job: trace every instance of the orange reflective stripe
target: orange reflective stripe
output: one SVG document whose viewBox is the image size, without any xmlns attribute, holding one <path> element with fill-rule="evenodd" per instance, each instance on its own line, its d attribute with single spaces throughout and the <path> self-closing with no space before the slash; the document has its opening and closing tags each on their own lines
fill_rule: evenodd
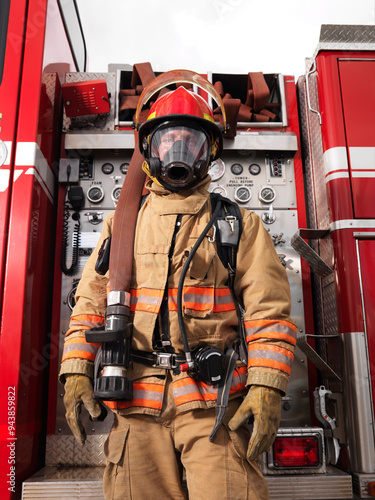
<svg viewBox="0 0 375 500">
<path fill-rule="evenodd" d="M 169 311 L 177 311 L 177 295 L 178 289 L 176 288 L 172 288 L 168 290 L 168 307 Z"/>
<path fill-rule="evenodd" d="M 209 385 L 201 381 L 197 381 L 190 377 L 187 377 L 173 382 L 173 393 L 176 405 L 178 406 L 195 401 L 217 401 L 218 384 L 213 385 Z M 247 368 L 244 366 L 235 369 L 230 390 L 231 395 L 237 392 L 244 390 L 246 381 Z"/>
<path fill-rule="evenodd" d="M 283 363 L 275 361 L 262 358 L 258 359 L 253 358 L 251 361 L 251 366 L 249 366 L 249 368 L 256 367 L 254 366 L 261 367 L 272 368 L 284 372 L 289 375 L 291 371 L 291 367 Z"/>
<path fill-rule="evenodd" d="M 158 314 L 161 304 L 164 293 L 164 290 L 157 289 L 143 288 L 138 289 L 131 289 L 131 312 L 140 311 L 147 312 L 151 313 Z"/>
<path fill-rule="evenodd" d="M 183 287 L 183 304 L 185 308 L 203 312 L 213 310 L 214 313 L 228 312 L 235 311 L 235 305 L 232 298 L 231 293 L 229 288 L 198 287 Z M 168 290 L 169 311 L 177 311 L 177 289 L 173 288 Z"/>
<path fill-rule="evenodd" d="M 94 361 L 97 351 L 101 344 L 92 344 L 87 342 L 83 336 L 71 335 L 70 337 L 66 337 L 64 344 L 64 350 L 63 354 L 62 361 L 69 359 L 78 358 Z"/>
<path fill-rule="evenodd" d="M 231 389 L 230 390 L 230 395 L 243 390 L 246 388 L 247 371 L 247 367 L 243 366 L 243 367 L 236 368 L 234 371 Z"/>
<path fill-rule="evenodd" d="M 183 303 L 185 308 L 201 312 L 213 310 L 214 296 L 214 287 L 190 287 L 188 286 L 183 288 Z"/>
<path fill-rule="evenodd" d="M 174 398 L 176 406 L 179 406 L 185 403 L 189 403 L 193 401 L 205 401 L 202 395 L 199 391 L 198 387 L 194 379 L 188 377 L 173 382 L 173 390 Z"/>
<path fill-rule="evenodd" d="M 280 354 L 284 356 L 286 356 L 292 359 L 294 358 L 293 352 L 283 347 L 278 346 L 278 345 L 259 343 L 253 343 L 248 345 L 248 351 L 258 350 L 271 352 L 276 354 Z"/>
<path fill-rule="evenodd" d="M 105 403 L 109 408 L 116 409 L 125 409 L 133 407 L 150 408 L 150 409 L 161 410 L 163 401 L 164 389 L 164 384 L 147 383 L 133 382 L 133 399 L 130 401 L 105 401 Z"/>
<path fill-rule="evenodd" d="M 274 368 L 290 374 L 291 369 L 294 356 L 292 352 L 282 347 L 269 344 L 253 343 L 255 344 L 249 344 L 248 349 L 248 367 L 259 366 Z"/>
<path fill-rule="evenodd" d="M 296 335 L 297 327 L 293 323 L 282 320 L 254 320 L 250 321 L 244 321 L 246 337 L 246 342 L 251 342 L 263 338 L 268 338 L 285 341 L 293 345 L 296 345 Z"/>
<path fill-rule="evenodd" d="M 89 315 L 83 314 L 75 316 L 73 316 L 71 317 L 71 321 L 80 321 L 91 322 L 104 323 L 104 317 L 100 315 L 93 315 L 87 314 Z"/>
<path fill-rule="evenodd" d="M 236 309 L 233 300 L 231 292 L 229 288 L 215 289 L 214 294 L 214 313 L 225 312 L 235 311 Z"/>
<path fill-rule="evenodd" d="M 70 320 L 69 328 L 66 334 L 67 336 L 74 331 L 79 330 L 84 330 L 97 327 L 102 325 L 105 321 L 103 316 L 97 315 L 89 315 L 81 314 L 83 315 L 72 316 Z"/>
<path fill-rule="evenodd" d="M 67 353 L 64 353 L 64 354 L 62 358 L 62 362 L 68 359 L 78 358 L 87 360 L 91 361 L 95 361 L 96 354 L 87 352 L 88 351 L 74 350 L 76 351 L 71 351 Z"/>
</svg>

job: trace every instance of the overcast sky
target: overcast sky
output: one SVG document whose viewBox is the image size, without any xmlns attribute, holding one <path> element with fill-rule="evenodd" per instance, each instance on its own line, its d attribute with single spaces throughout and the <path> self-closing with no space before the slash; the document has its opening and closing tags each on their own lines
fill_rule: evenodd
<svg viewBox="0 0 375 500">
<path fill-rule="evenodd" d="M 155 71 L 166 71 L 171 69 L 184 68 L 203 73 L 209 71 L 227 73 L 246 73 L 250 71 L 262 71 L 266 73 L 280 73 L 299 76 L 305 72 L 305 58 L 312 56 L 319 40 L 321 24 L 375 24 L 375 0 L 131 0 L 77 0 L 81 15 L 88 51 L 88 72 L 106 72 L 109 63 L 124 63 L 131 64 L 149 61 Z"/>
</svg>

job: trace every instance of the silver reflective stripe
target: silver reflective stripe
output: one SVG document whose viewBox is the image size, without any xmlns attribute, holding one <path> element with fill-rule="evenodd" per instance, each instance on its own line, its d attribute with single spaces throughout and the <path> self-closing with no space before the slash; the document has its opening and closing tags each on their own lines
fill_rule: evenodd
<svg viewBox="0 0 375 500">
<path fill-rule="evenodd" d="M 281 353 L 272 351 L 264 350 L 258 349 L 260 350 L 249 350 L 248 355 L 248 360 L 255 359 L 268 359 L 286 364 L 287 366 L 291 367 L 293 362 L 293 358 L 291 358 Z"/>
<path fill-rule="evenodd" d="M 215 305 L 221 305 L 226 304 L 233 303 L 233 300 L 231 295 L 230 293 L 227 295 L 215 295 L 214 300 Z"/>
<path fill-rule="evenodd" d="M 245 331 L 247 336 L 251 336 L 256 335 L 260 333 L 274 332 L 277 333 L 284 333 L 296 338 L 296 331 L 286 325 L 276 322 L 271 325 L 267 326 L 247 327 L 245 327 Z"/>
<path fill-rule="evenodd" d="M 203 294 L 199 293 L 195 294 L 191 293 L 187 293 L 185 294 L 184 295 L 184 301 L 190 303 L 190 302 L 202 304 L 204 303 L 207 304 L 212 303 L 212 293 L 208 294 Z"/>
<path fill-rule="evenodd" d="M 163 401 L 163 392 L 157 392 L 148 390 L 134 389 L 133 390 L 133 399 L 137 399 L 150 400 L 161 402 Z"/>
<path fill-rule="evenodd" d="M 69 344 L 65 345 L 64 349 L 64 353 L 70 352 L 73 351 L 83 351 L 91 353 L 96 354 L 99 348 L 95 346 L 87 343 L 71 343 L 73 344 Z"/>
</svg>

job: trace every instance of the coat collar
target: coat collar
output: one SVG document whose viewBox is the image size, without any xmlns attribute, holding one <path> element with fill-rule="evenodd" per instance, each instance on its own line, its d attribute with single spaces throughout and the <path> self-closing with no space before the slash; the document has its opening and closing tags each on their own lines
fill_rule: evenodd
<svg viewBox="0 0 375 500">
<path fill-rule="evenodd" d="M 146 187 L 150 192 L 150 201 L 152 210 L 159 215 L 180 214 L 194 214 L 198 213 L 205 203 L 209 195 L 208 188 L 212 179 L 207 175 L 204 179 L 191 189 L 175 192 L 169 191 L 162 186 L 158 185 L 151 180 L 147 182 Z"/>
</svg>

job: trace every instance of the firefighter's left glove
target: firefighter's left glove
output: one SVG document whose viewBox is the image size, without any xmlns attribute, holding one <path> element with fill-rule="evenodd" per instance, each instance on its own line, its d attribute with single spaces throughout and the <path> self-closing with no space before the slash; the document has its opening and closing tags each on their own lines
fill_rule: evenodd
<svg viewBox="0 0 375 500">
<path fill-rule="evenodd" d="M 84 445 L 86 438 L 86 433 L 80 418 L 82 403 L 93 419 L 97 419 L 101 414 L 102 410 L 97 400 L 93 399 L 93 387 L 91 379 L 88 376 L 79 374 L 67 374 L 66 376 L 64 402 L 66 413 L 66 420 L 76 440 L 82 445 Z"/>
<path fill-rule="evenodd" d="M 276 437 L 280 423 L 281 415 L 281 394 L 278 390 L 268 387 L 252 385 L 247 395 L 235 414 L 229 422 L 229 428 L 234 431 L 249 420 L 252 415 L 254 418 L 253 429 L 248 446 L 247 455 L 248 460 L 254 460 L 262 453 L 269 450 Z"/>
</svg>

